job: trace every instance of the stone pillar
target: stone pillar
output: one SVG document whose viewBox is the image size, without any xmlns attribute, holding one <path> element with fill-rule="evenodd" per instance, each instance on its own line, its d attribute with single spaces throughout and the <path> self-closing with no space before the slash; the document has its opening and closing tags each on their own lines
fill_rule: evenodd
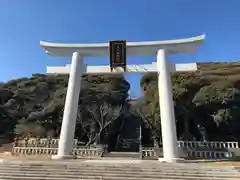
<svg viewBox="0 0 240 180">
<path fill-rule="evenodd" d="M 167 59 L 167 55 L 165 50 L 162 49 L 158 51 L 157 58 L 158 81 L 159 97 L 160 112 L 161 118 L 162 141 L 163 145 L 163 159 L 159 157 L 159 161 L 170 162 L 175 162 L 179 159 L 179 155 L 178 151 L 177 142 L 176 127 L 174 111 L 173 98 L 172 89 L 171 76 L 171 72 L 170 72 L 168 67 L 169 67 Z"/>
<path fill-rule="evenodd" d="M 64 111 L 61 129 L 57 155 L 52 157 L 54 159 L 69 159 L 74 158 L 73 154 L 72 154 L 74 138 L 76 121 L 78 108 L 79 95 L 81 82 L 81 77 L 82 73 L 81 71 L 83 67 L 82 66 L 82 60 L 83 60 L 81 56 L 78 52 L 74 52 L 72 57 L 72 61 L 70 71 L 68 85 L 65 103 Z"/>
</svg>

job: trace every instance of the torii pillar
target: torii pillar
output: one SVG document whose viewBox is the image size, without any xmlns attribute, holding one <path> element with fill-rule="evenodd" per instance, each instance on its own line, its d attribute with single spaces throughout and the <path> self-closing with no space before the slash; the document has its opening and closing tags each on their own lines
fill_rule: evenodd
<svg viewBox="0 0 240 180">
<path fill-rule="evenodd" d="M 158 72 L 158 79 L 159 99 L 162 131 L 163 151 L 164 157 L 159 161 L 170 162 L 168 163 L 178 162 L 180 158 L 177 145 L 176 125 L 175 120 L 173 100 L 171 78 L 171 73 L 177 71 L 181 72 L 196 71 L 197 67 L 196 63 L 180 64 L 173 64 L 168 62 L 167 58 L 167 54 L 172 53 L 192 52 L 201 45 L 205 37 L 204 35 L 186 39 L 163 41 L 143 42 L 127 42 L 127 55 L 150 54 L 157 54 L 157 63 L 138 65 L 127 65 L 126 72 L 121 68 L 115 68 L 112 72 L 110 66 L 85 66 L 83 63 L 83 56 L 105 56 L 109 55 L 108 43 L 98 44 L 66 44 L 50 43 L 41 41 L 40 43 L 49 55 L 72 56 L 72 62 L 70 66 L 60 67 L 47 67 L 47 73 L 52 74 L 69 74 L 69 79 L 62 124 L 59 143 L 58 152 L 57 156 L 53 156 L 54 159 L 65 159 L 74 158 L 73 153 L 73 144 L 75 129 L 77 115 L 78 103 L 82 74 L 87 73 L 93 73 L 97 74 L 101 73 L 137 73 Z"/>
</svg>

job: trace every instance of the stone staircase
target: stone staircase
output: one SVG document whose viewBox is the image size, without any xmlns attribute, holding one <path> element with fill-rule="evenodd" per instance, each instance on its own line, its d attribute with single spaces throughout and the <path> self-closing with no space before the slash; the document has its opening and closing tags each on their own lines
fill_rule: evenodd
<svg viewBox="0 0 240 180">
<path fill-rule="evenodd" d="M 119 138 L 119 143 L 118 147 L 116 147 L 115 151 L 122 152 L 139 152 L 141 142 L 140 141 L 140 123 L 139 119 L 133 119 L 130 121 L 125 121 L 125 122 L 119 135 L 120 139 Z"/>
<path fill-rule="evenodd" d="M 155 161 L 129 160 L 108 160 L 90 160 L 46 161 L 31 161 L 7 160 L 0 163 L 0 180 L 42 180 L 46 179 L 51 180 L 78 180 L 82 179 L 87 180 L 160 180 L 197 180 L 240 180 L 240 172 L 233 167 L 220 167 L 195 163 L 175 164 L 166 164 Z"/>
</svg>

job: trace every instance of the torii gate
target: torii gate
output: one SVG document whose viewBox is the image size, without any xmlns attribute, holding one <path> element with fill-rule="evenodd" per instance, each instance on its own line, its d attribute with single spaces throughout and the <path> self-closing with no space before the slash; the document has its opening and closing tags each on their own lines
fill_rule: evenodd
<svg viewBox="0 0 240 180">
<path fill-rule="evenodd" d="M 110 66 L 85 66 L 83 62 L 84 56 L 109 56 L 109 43 L 89 44 L 63 44 L 40 41 L 40 45 L 45 49 L 47 54 L 54 56 L 72 56 L 72 64 L 64 67 L 59 66 L 53 67 L 47 67 L 47 74 L 69 74 L 69 79 L 65 103 L 63 118 L 58 149 L 58 154 L 51 158 L 58 159 L 65 159 L 74 158 L 72 153 L 73 149 L 73 140 L 74 138 L 79 95 L 81 83 L 81 76 L 85 73 L 89 74 L 92 73 L 135 73 L 158 72 L 158 79 L 159 99 L 161 120 L 163 151 L 163 159 L 160 161 L 171 162 L 176 162 L 180 159 L 178 151 L 175 118 L 173 100 L 171 78 L 171 72 L 180 72 L 197 71 L 197 63 L 179 64 L 172 64 L 167 61 L 167 54 L 174 53 L 193 52 L 204 42 L 205 35 L 185 39 L 162 41 L 140 42 L 127 42 L 127 55 L 142 55 L 146 54 L 149 55 L 157 53 L 157 61 L 151 64 L 133 65 L 126 65 L 126 71 L 120 67 L 114 68 L 112 72 Z"/>
</svg>

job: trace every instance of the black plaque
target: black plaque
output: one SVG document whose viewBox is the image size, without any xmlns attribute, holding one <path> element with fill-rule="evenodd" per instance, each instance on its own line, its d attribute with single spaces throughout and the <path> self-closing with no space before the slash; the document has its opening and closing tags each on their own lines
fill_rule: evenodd
<svg viewBox="0 0 240 180">
<path fill-rule="evenodd" d="M 111 71 L 113 70 L 111 69 L 118 67 L 122 67 L 126 72 L 126 41 L 120 40 L 116 40 L 118 41 L 111 41 L 109 42 L 110 58 L 110 63 Z"/>
</svg>

